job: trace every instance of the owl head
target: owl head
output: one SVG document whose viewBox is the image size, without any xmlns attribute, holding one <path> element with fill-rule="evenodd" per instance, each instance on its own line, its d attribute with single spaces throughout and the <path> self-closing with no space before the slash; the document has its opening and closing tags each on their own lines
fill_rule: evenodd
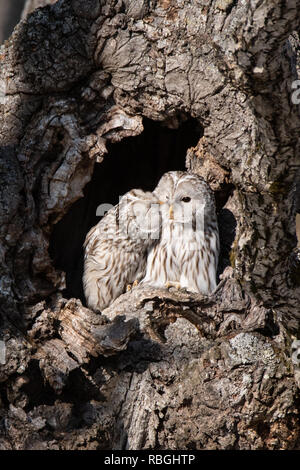
<svg viewBox="0 0 300 470">
<path fill-rule="evenodd" d="M 202 178 L 197 175 L 186 172 L 178 171 L 170 171 L 162 177 L 154 191 L 154 193 L 163 204 L 161 208 L 164 220 L 169 219 L 170 223 L 175 224 L 180 224 L 184 225 L 188 228 L 190 227 L 204 230 L 210 220 L 216 220 L 214 195 L 207 183 Z"/>
<path fill-rule="evenodd" d="M 138 240 L 141 239 L 157 240 L 159 236 L 161 220 L 160 207 L 160 202 L 156 196 L 150 192 L 145 192 L 140 189 L 134 189 L 125 194 L 121 199 L 118 208 L 118 214 L 119 226 L 123 232 L 127 234 L 129 238 Z"/>
</svg>

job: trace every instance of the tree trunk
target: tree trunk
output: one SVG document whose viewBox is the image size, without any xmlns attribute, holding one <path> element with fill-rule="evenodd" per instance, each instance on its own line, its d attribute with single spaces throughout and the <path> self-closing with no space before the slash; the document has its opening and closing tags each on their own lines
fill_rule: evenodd
<svg viewBox="0 0 300 470">
<path fill-rule="evenodd" d="M 168 0 L 149 1 L 121 0 L 62 0 L 31 12 L 36 2 L 28 1 L 23 20 L 1 50 L 0 95 L 1 127 L 0 215 L 1 301 L 0 347 L 1 415 L 0 442 L 3 449 L 299 449 L 299 377 L 297 340 L 300 312 L 300 255 L 296 235 L 296 213 L 300 211 L 299 111 L 296 85 L 300 45 L 298 37 L 300 1 Z M 216 195 L 221 241 L 218 288 L 210 298 L 179 291 L 135 288 L 124 294 L 100 315 L 86 308 L 82 292 L 82 244 L 89 227 L 97 222 L 96 209 L 101 202 L 116 203 L 120 194 L 139 185 L 152 190 L 158 178 L 169 169 L 181 169 L 185 167 L 207 179 Z"/>
</svg>

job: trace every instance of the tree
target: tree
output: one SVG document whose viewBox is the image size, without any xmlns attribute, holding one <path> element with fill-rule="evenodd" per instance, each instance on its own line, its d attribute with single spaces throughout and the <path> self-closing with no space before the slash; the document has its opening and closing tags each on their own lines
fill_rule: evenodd
<svg viewBox="0 0 300 470">
<path fill-rule="evenodd" d="M 188 2 L 184 0 L 133 1 L 129 0 L 62 0 L 34 11 L 17 26 L 9 41 L 1 49 L 1 183 L 1 285 L 0 289 L 2 347 L 6 352 L 1 369 L 2 448 L 33 449 L 123 448 L 138 449 L 278 449 L 299 448 L 299 423 L 297 333 L 299 329 L 299 261 L 295 225 L 299 204 L 299 115 L 297 92 L 299 1 L 253 0 L 249 2 L 226 0 Z M 205 178 L 215 191 L 218 204 L 222 247 L 219 287 L 210 298 L 182 292 L 136 288 L 123 295 L 100 315 L 85 308 L 80 298 L 64 298 L 65 276 L 53 261 L 65 236 L 73 260 L 80 255 L 72 240 L 85 234 L 85 215 L 94 208 L 93 195 L 100 181 L 85 192 L 93 173 L 101 176 L 105 190 L 105 152 L 139 137 L 147 124 L 159 121 L 165 128 L 161 135 L 191 122 L 197 142 L 191 142 L 186 157 L 186 167 Z M 118 196 L 118 165 L 114 169 L 113 190 Z M 78 212 L 73 212 L 79 198 L 84 202 Z M 127 182 L 135 170 L 132 166 L 124 177 Z M 81 217 L 76 231 L 76 215 Z"/>
</svg>

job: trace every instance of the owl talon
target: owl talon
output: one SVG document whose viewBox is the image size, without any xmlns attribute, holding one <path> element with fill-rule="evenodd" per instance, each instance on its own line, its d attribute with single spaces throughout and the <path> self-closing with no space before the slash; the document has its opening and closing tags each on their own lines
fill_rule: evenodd
<svg viewBox="0 0 300 470">
<path fill-rule="evenodd" d="M 170 281 L 166 282 L 165 287 L 168 289 L 172 287 L 176 288 L 178 290 L 182 289 L 181 288 L 181 286 L 179 282 L 175 282 Z"/>
<path fill-rule="evenodd" d="M 139 281 L 136 279 L 132 284 L 128 284 L 126 287 L 126 292 L 128 292 L 132 290 L 132 288 L 136 287 L 137 286 Z"/>
</svg>

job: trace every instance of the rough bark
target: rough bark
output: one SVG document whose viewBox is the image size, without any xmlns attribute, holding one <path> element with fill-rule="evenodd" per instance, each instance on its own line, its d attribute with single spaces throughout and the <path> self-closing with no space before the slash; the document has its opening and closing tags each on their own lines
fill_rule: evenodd
<svg viewBox="0 0 300 470">
<path fill-rule="evenodd" d="M 141 1 L 62 0 L 32 12 L 34 2 L 28 2 L 27 11 L 7 44 L 1 48 L 1 171 L 0 175 L 1 337 L 6 347 L 6 361 L 0 368 L 2 415 L 1 444 L 2 448 L 37 449 L 127 448 L 132 449 L 299 449 L 299 381 L 291 346 L 299 328 L 299 251 L 296 247 L 296 213 L 299 209 L 299 109 L 291 100 L 292 82 L 297 79 L 298 39 L 300 1 L 253 0 L 249 2 L 228 0 L 194 1 L 177 0 Z M 100 315 L 85 308 L 79 299 L 63 299 L 64 274 L 56 269 L 48 251 L 51 234 L 73 203 L 83 196 L 83 189 L 91 178 L 96 161 L 102 163 L 108 145 L 143 132 L 143 117 L 175 129 L 189 117 L 196 119 L 205 133 L 187 153 L 186 167 L 203 176 L 217 193 L 221 237 L 220 284 L 210 299 L 181 292 L 136 288 L 120 297 Z"/>
</svg>

